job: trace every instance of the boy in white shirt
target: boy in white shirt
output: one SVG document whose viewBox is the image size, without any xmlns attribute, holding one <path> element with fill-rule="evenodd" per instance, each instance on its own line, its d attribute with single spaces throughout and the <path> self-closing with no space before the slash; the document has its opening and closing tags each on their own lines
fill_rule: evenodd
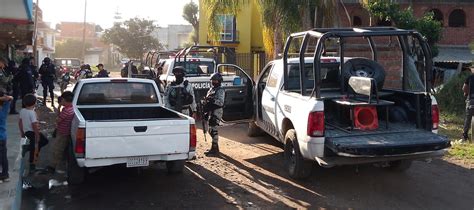
<svg viewBox="0 0 474 210">
<path fill-rule="evenodd" d="M 28 94 L 23 97 L 23 104 L 25 107 L 20 111 L 19 118 L 19 123 L 18 123 L 21 135 L 22 138 L 27 137 L 30 141 L 29 147 L 30 153 L 29 161 L 30 165 L 29 171 L 32 172 L 35 170 L 35 164 L 37 160 L 41 147 L 45 146 L 48 142 L 47 138 L 40 132 L 39 121 L 36 112 L 35 113 L 36 97 L 32 94 Z"/>
</svg>

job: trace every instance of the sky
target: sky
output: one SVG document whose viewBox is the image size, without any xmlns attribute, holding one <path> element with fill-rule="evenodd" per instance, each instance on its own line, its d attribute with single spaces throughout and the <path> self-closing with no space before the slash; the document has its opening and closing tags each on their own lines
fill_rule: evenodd
<svg viewBox="0 0 474 210">
<path fill-rule="evenodd" d="M 136 17 L 154 20 L 157 25 L 161 27 L 164 27 L 170 24 L 185 24 L 189 25 L 189 23 L 182 18 L 182 14 L 183 6 L 192 0 L 107 0 L 87 0 L 87 11 L 86 22 L 93 22 L 99 25 L 104 29 L 112 26 L 114 21 L 115 12 L 118 10 L 121 14 L 122 19 L 125 20 Z M 84 12 L 84 4 L 85 0 L 39 0 L 39 6 L 43 11 L 43 20 L 46 22 L 52 22 L 51 27 L 54 28 L 55 24 L 62 21 L 67 22 L 83 22 Z M 198 0 L 193 1 L 198 5 Z M 34 0 L 36 3 L 38 0 Z"/>
</svg>

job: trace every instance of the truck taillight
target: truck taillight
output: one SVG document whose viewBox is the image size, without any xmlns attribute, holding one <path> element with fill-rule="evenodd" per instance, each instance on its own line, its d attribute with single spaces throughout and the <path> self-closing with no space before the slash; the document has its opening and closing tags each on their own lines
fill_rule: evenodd
<svg viewBox="0 0 474 210">
<path fill-rule="evenodd" d="M 324 112 L 318 111 L 316 112 L 311 112 L 308 117 L 307 134 L 308 136 L 315 137 L 320 137 L 324 136 L 325 129 L 324 116 Z"/>
<path fill-rule="evenodd" d="M 85 152 L 85 140 L 86 135 L 85 128 L 78 128 L 78 130 L 76 132 L 76 140 L 75 149 L 75 153 L 82 154 L 86 153 Z"/>
<path fill-rule="evenodd" d="M 193 124 L 191 125 L 190 126 L 190 151 L 195 151 L 196 149 L 197 141 L 196 132 L 196 128 L 194 124 Z"/>
<path fill-rule="evenodd" d="M 431 106 L 432 114 L 432 129 L 436 130 L 437 128 L 438 130 L 439 122 L 439 110 L 438 105 L 433 105 Z"/>
</svg>

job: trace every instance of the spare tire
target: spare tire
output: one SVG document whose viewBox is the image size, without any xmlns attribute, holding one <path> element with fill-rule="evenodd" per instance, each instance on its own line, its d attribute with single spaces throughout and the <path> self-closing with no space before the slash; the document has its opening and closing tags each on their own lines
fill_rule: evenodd
<svg viewBox="0 0 474 210">
<path fill-rule="evenodd" d="M 348 81 L 351 76 L 356 76 L 373 78 L 377 85 L 377 90 L 382 90 L 385 78 L 385 72 L 382 66 L 375 61 L 364 58 L 354 58 L 349 60 L 344 63 L 344 67 L 342 71 L 343 79 L 344 77 L 345 84 L 348 84 Z"/>
</svg>

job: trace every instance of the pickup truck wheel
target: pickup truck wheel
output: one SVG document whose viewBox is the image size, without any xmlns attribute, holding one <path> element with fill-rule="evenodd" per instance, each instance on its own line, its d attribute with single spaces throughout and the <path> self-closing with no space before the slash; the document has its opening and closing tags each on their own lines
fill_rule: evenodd
<svg viewBox="0 0 474 210">
<path fill-rule="evenodd" d="M 409 169 L 412 163 L 412 160 L 399 160 L 397 161 L 393 161 L 389 162 L 389 166 L 387 168 L 388 170 L 396 172 L 403 172 Z"/>
<path fill-rule="evenodd" d="M 252 137 L 254 137 L 261 136 L 263 133 L 262 129 L 256 125 L 255 121 L 251 120 L 248 124 L 247 136 Z"/>
<path fill-rule="evenodd" d="M 173 174 L 175 174 L 182 173 L 184 168 L 185 161 L 183 160 L 177 160 L 175 161 L 170 161 L 166 162 L 166 166 L 168 173 Z"/>
<path fill-rule="evenodd" d="M 67 156 L 67 180 L 69 184 L 75 185 L 83 183 L 85 180 L 87 170 L 84 168 L 79 167 L 73 153 L 72 146 L 69 146 L 69 152 Z"/>
<path fill-rule="evenodd" d="M 311 175 L 312 169 L 312 162 L 308 160 L 304 159 L 299 149 L 299 146 L 296 135 L 296 132 L 293 128 L 287 131 L 285 138 L 285 142 L 284 151 L 285 165 L 288 170 L 290 177 L 297 179 L 302 179 L 307 178 Z"/>
</svg>

